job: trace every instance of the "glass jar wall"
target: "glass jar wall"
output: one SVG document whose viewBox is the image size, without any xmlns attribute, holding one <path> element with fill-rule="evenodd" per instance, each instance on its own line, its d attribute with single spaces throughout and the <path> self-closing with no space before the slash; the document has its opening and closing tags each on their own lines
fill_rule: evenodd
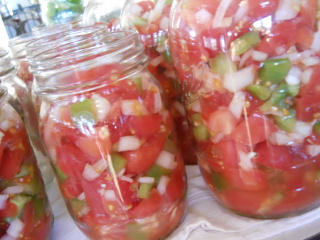
<svg viewBox="0 0 320 240">
<path fill-rule="evenodd" d="M 176 142 L 172 118 L 163 101 L 161 89 L 146 70 L 147 57 L 143 53 L 143 48 L 136 33 L 127 31 L 103 34 L 99 37 L 86 37 L 61 53 L 58 47 L 33 57 L 31 61 L 31 70 L 35 77 L 34 91 L 40 98 L 40 123 L 41 135 L 52 161 L 62 194 L 66 201 L 69 211 L 79 228 L 91 239 L 161 239 L 174 230 L 184 215 L 186 183 L 184 164 Z"/>
<path fill-rule="evenodd" d="M 52 213 L 49 204 L 41 174 L 38 168 L 36 159 L 29 141 L 20 110 L 21 106 L 17 102 L 14 95 L 12 96 L 3 81 L 0 85 L 0 134 L 1 138 L 0 147 L 0 207 L 0 235 L 1 239 L 27 239 L 44 240 L 49 239 L 53 221 Z M 0 57 L 1 67 L 7 60 L 8 53 L 0 48 Z M 10 74 L 10 70 L 1 68 L 0 77 L 1 82 Z"/>
<path fill-rule="evenodd" d="M 193 137 L 192 130 L 189 126 L 186 117 L 183 101 L 183 97 L 179 83 L 176 78 L 176 75 L 173 66 L 171 53 L 168 40 L 169 15 L 172 1 L 161 0 L 157 1 L 151 0 L 146 1 L 136 0 L 128 0 L 125 5 L 121 19 L 122 28 L 134 29 L 138 31 L 141 41 L 145 47 L 145 53 L 149 56 L 150 60 L 148 67 L 151 74 L 155 76 L 162 86 L 169 102 L 169 106 L 170 110 L 173 115 L 177 131 L 179 142 L 181 146 L 185 164 L 196 164 L 197 162 L 193 146 L 195 145 L 195 141 Z"/>
<path fill-rule="evenodd" d="M 319 8 L 317 0 L 303 1 L 245 1 L 237 0 L 219 1 L 175 0 L 173 8 L 170 29 L 170 44 L 175 67 L 186 98 L 187 114 L 197 141 L 198 160 L 204 179 L 218 201 L 227 208 L 242 215 L 261 218 L 270 218 L 287 216 L 309 210 L 319 205 L 320 201 L 319 181 L 320 163 L 320 127 L 319 117 L 320 87 L 319 74 L 320 70 L 318 12 Z"/>
</svg>

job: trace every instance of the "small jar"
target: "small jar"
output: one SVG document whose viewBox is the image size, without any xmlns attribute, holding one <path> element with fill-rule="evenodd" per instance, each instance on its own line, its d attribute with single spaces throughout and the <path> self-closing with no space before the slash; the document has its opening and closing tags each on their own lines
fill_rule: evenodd
<svg viewBox="0 0 320 240">
<path fill-rule="evenodd" d="M 223 206 L 241 215 L 259 218 L 272 218 L 283 217 L 301 213 L 319 206 L 320 200 L 319 174 L 320 170 L 320 105 L 320 72 L 319 43 L 318 0 L 304 1 L 215 1 L 175 0 L 172 13 L 170 27 L 170 42 L 175 67 L 185 95 L 188 118 L 192 124 L 194 133 L 197 140 L 199 163 L 204 179 L 215 197 Z"/>
<path fill-rule="evenodd" d="M 90 26 L 96 24 L 100 24 L 102 23 L 107 24 L 109 30 L 113 32 L 114 31 L 121 30 L 120 20 L 126 0 L 111 1 L 99 0 L 89 0 L 89 1 L 84 11 L 83 16 L 83 22 L 86 26 Z"/>
<path fill-rule="evenodd" d="M 140 39 L 145 47 L 145 52 L 150 58 L 148 68 L 152 75 L 160 82 L 169 101 L 170 110 L 173 115 L 177 131 L 179 142 L 181 146 L 185 164 L 197 164 L 197 160 L 194 149 L 195 141 L 193 137 L 192 131 L 187 121 L 186 114 L 183 102 L 183 96 L 181 92 L 181 88 L 174 70 L 172 61 L 171 52 L 168 39 L 169 15 L 172 1 L 161 0 L 157 1 L 153 0 L 144 1 L 140 0 L 128 0 L 125 5 L 121 19 L 121 24 L 123 28 L 136 29 L 139 33 Z"/>
<path fill-rule="evenodd" d="M 49 240 L 53 221 L 52 213 L 46 193 L 44 183 L 41 176 L 34 153 L 30 144 L 26 130 L 19 111 L 19 107 L 14 96 L 13 97 L 3 82 L 0 83 L 0 136 L 1 140 L 0 145 L 0 204 L 0 235 L 1 239 L 20 239 Z M 3 75 L 9 74 L 1 68 L 0 75 L 0 80 L 3 81 Z M 3 59 L 3 55 L 8 53 L 0 49 L 0 61 Z"/>
<path fill-rule="evenodd" d="M 177 227 L 185 211 L 185 203 L 186 181 L 184 164 L 177 146 L 172 118 L 163 101 L 161 89 L 146 69 L 147 58 L 143 53 L 143 48 L 136 33 L 129 31 L 124 31 L 92 37 L 85 37 L 83 41 L 74 42 L 74 47 L 60 52 L 58 47 L 33 57 L 30 61 L 31 70 L 35 77 L 34 91 L 39 97 L 41 105 L 40 112 L 40 128 L 43 141 L 50 155 L 62 194 L 66 202 L 69 212 L 80 229 L 91 239 L 159 239 L 165 237 Z"/>
</svg>

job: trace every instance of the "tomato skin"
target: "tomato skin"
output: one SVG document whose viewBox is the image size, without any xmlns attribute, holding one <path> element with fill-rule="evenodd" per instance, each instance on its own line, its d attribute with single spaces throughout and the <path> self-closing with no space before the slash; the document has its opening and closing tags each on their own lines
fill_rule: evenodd
<svg viewBox="0 0 320 240">
<path fill-rule="evenodd" d="M 152 114 L 154 115 L 133 116 L 130 117 L 129 124 L 130 128 L 135 131 L 135 135 L 136 135 L 141 138 L 146 137 L 147 137 L 156 133 L 160 128 L 160 126 L 162 122 L 162 116 L 157 114 Z"/>
<path fill-rule="evenodd" d="M 277 9 L 279 4 L 279 0 L 249 0 L 247 5 L 249 6 L 248 15 L 250 17 L 250 21 L 254 22 L 260 19 L 262 19 L 268 16 L 273 14 L 276 10 Z"/>
<path fill-rule="evenodd" d="M 124 158 L 128 160 L 128 162 L 126 166 L 126 172 L 129 173 L 136 174 L 140 174 L 145 172 L 150 168 L 151 168 L 162 150 L 165 142 L 165 140 L 164 136 L 159 135 L 161 137 L 157 136 L 152 139 L 150 139 L 139 148 L 136 150 L 129 151 L 123 152 L 121 154 Z"/>
<path fill-rule="evenodd" d="M 17 175 L 20 171 L 21 165 L 23 161 L 25 155 L 25 151 L 21 148 L 17 148 L 17 149 L 11 151 L 10 149 L 6 149 L 3 154 L 3 159 L 1 163 L 0 174 L 0 178 L 7 180 L 9 179 L 13 179 L 15 175 Z"/>
<path fill-rule="evenodd" d="M 132 218 L 142 219 L 155 213 L 159 210 L 163 202 L 163 198 L 161 194 L 155 189 L 152 189 L 150 193 L 150 194 L 149 198 L 144 199 L 136 206 L 133 209 L 129 210 L 129 213 Z"/>
<path fill-rule="evenodd" d="M 181 166 L 179 166 L 173 170 L 170 176 L 170 180 L 166 188 L 166 193 L 165 191 L 164 197 L 170 201 L 170 202 L 174 202 L 179 200 L 182 199 L 185 193 L 186 181 L 186 176 L 183 175 L 184 171 L 183 167 Z"/>
</svg>

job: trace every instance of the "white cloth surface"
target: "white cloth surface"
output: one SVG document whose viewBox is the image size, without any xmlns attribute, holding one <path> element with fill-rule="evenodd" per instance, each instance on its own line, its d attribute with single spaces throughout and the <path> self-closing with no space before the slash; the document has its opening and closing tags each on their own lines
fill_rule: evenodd
<svg viewBox="0 0 320 240">
<path fill-rule="evenodd" d="M 180 225 L 168 238 L 168 240 L 185 240 L 208 239 L 256 240 L 259 239 L 280 239 L 285 236 L 286 237 L 281 239 L 299 240 L 303 237 L 308 237 L 320 230 L 316 227 L 310 227 L 320 225 L 320 208 L 308 212 L 298 216 L 274 220 L 262 220 L 252 219 L 236 215 L 223 208 L 216 202 L 202 179 L 198 166 L 187 166 L 188 183 L 187 204 L 187 208 L 185 216 Z M 51 240 L 88 240 L 77 227 L 68 213 L 55 181 L 54 181 L 48 190 L 49 197 L 52 207 L 55 219 L 51 236 Z"/>
</svg>

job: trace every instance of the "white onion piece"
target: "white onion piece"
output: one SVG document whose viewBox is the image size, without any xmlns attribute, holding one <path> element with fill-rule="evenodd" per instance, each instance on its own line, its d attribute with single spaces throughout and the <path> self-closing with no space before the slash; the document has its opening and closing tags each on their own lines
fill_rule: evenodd
<svg viewBox="0 0 320 240">
<path fill-rule="evenodd" d="M 0 132 L 0 144 L 2 142 L 2 138 L 3 138 L 5 134 L 1 131 Z"/>
<path fill-rule="evenodd" d="M 242 151 L 239 151 L 239 158 L 240 160 L 239 165 L 243 170 L 248 171 L 252 170 L 253 168 L 252 158 L 256 156 L 256 154 L 257 153 L 253 152 L 246 153 Z"/>
<path fill-rule="evenodd" d="M 211 18 L 212 20 L 213 16 L 211 13 L 204 9 L 201 9 L 195 13 L 195 16 L 197 23 L 202 24 L 207 23 Z"/>
<path fill-rule="evenodd" d="M 142 11 L 143 11 L 143 8 L 140 6 L 136 4 L 133 4 L 130 8 L 130 13 L 137 16 L 140 16 Z"/>
<path fill-rule="evenodd" d="M 118 199 L 114 191 L 115 190 L 104 190 L 103 193 L 103 198 L 106 200 L 113 201 L 117 201 Z"/>
<path fill-rule="evenodd" d="M 300 10 L 300 0 L 280 0 L 280 2 L 278 8 L 275 13 L 275 21 L 279 21 L 288 20 L 292 19 L 296 17 Z"/>
<path fill-rule="evenodd" d="M 141 145 L 140 139 L 134 136 L 124 136 L 119 139 L 118 146 L 118 150 L 119 152 L 126 151 L 134 150 L 138 149 Z"/>
<path fill-rule="evenodd" d="M 267 59 L 268 58 L 268 54 L 263 52 L 254 50 L 252 53 L 252 59 L 255 61 L 263 61 Z"/>
<path fill-rule="evenodd" d="M 313 69 L 311 68 L 307 68 L 307 69 L 303 71 L 301 77 L 303 85 L 304 84 L 308 84 L 310 81 L 311 77 L 313 73 Z"/>
<path fill-rule="evenodd" d="M 127 176 L 123 175 L 118 177 L 120 178 L 118 179 L 124 180 L 122 181 L 126 181 L 132 183 L 133 183 L 133 179 Z"/>
<path fill-rule="evenodd" d="M 320 154 L 320 145 L 307 145 L 306 148 L 307 155 L 308 154 L 311 156 L 316 156 Z"/>
<path fill-rule="evenodd" d="M 152 177 L 140 177 L 138 180 L 139 183 L 145 183 L 150 184 L 154 183 L 155 179 Z"/>
<path fill-rule="evenodd" d="M 169 18 L 167 17 L 163 17 L 160 21 L 160 26 L 159 24 L 161 30 L 167 31 L 169 27 Z"/>
<path fill-rule="evenodd" d="M 239 7 L 237 11 L 234 16 L 234 21 L 237 22 L 241 21 L 247 14 L 248 10 L 248 1 L 246 0 L 244 1 L 242 1 L 239 5 Z"/>
<path fill-rule="evenodd" d="M 155 88 L 154 99 L 154 108 L 152 112 L 155 113 L 159 113 L 162 109 L 163 108 L 161 95 L 158 89 L 159 88 Z"/>
<path fill-rule="evenodd" d="M 8 235 L 9 234 L 6 234 L 0 238 L 0 240 L 16 240 L 16 238 Z"/>
<path fill-rule="evenodd" d="M 175 167 L 175 163 L 174 158 L 175 160 L 175 155 L 171 153 L 166 151 L 162 151 L 159 155 L 156 161 L 157 164 L 167 169 L 173 169 Z"/>
<path fill-rule="evenodd" d="M 0 210 L 5 209 L 6 205 L 6 202 L 9 197 L 9 195 L 7 194 L 0 194 Z"/>
<path fill-rule="evenodd" d="M 316 65 L 320 63 L 320 59 L 316 57 L 307 57 L 309 58 L 304 58 L 300 61 L 306 66 L 307 66 L 307 67 Z"/>
<path fill-rule="evenodd" d="M 96 172 L 96 171 L 90 164 L 86 164 L 86 165 L 82 174 L 83 177 L 89 181 L 91 181 L 99 177 L 100 175 L 100 173 Z"/>
<path fill-rule="evenodd" d="M 225 74 L 223 82 L 223 86 L 228 90 L 231 92 L 236 92 L 246 87 L 254 82 L 254 77 L 255 79 L 254 72 L 254 68 L 253 66 L 249 66 L 247 67 L 235 72 L 230 72 Z"/>
<path fill-rule="evenodd" d="M 162 176 L 159 181 L 158 185 L 157 186 L 157 190 L 160 194 L 164 194 L 166 192 L 166 188 L 170 180 L 171 179 L 167 176 Z"/>
<path fill-rule="evenodd" d="M 147 110 L 142 103 L 138 100 L 122 100 L 121 103 L 121 109 L 123 114 L 126 115 L 131 115 L 135 116 L 140 115 L 145 115 L 149 112 Z"/>
<path fill-rule="evenodd" d="M 103 97 L 98 94 L 93 94 L 91 98 L 92 99 L 93 99 L 95 104 L 96 110 L 96 116 L 98 121 L 101 121 L 105 119 L 105 118 L 109 113 L 111 108 L 111 104 L 107 99 Z"/>
<path fill-rule="evenodd" d="M 107 169 L 108 165 L 108 163 L 106 159 L 103 158 L 97 161 L 97 162 L 93 164 L 93 167 L 96 172 L 100 173 Z"/>
<path fill-rule="evenodd" d="M 165 8 L 166 0 L 158 0 L 156 3 L 156 4 L 153 10 L 150 11 L 150 14 L 148 18 L 148 23 L 151 23 L 160 17 L 162 13 L 164 6 Z"/>
<path fill-rule="evenodd" d="M 318 30 L 314 35 L 314 37 L 311 47 L 312 50 L 316 52 L 320 51 L 320 30 Z"/>
<path fill-rule="evenodd" d="M 289 71 L 287 77 L 286 75 L 285 81 L 286 81 L 288 85 L 296 85 L 300 83 L 300 80 L 302 72 L 300 68 L 296 66 L 293 66 Z"/>
<path fill-rule="evenodd" d="M 245 92 L 239 91 L 234 94 L 233 98 L 228 107 L 229 111 L 235 116 L 235 118 L 239 119 L 242 113 L 242 111 L 244 107 L 246 96 Z"/>
<path fill-rule="evenodd" d="M 23 188 L 22 186 L 11 186 L 6 188 L 0 193 L 3 194 L 10 194 L 8 195 L 14 194 L 18 194 L 22 193 L 24 189 Z"/>
<path fill-rule="evenodd" d="M 190 106 L 193 111 L 199 113 L 203 112 L 202 111 L 201 104 L 199 100 L 197 100 L 193 101 L 190 105 L 192 106 Z"/>
<path fill-rule="evenodd" d="M 15 218 L 11 223 L 8 229 L 7 230 L 7 234 L 12 237 L 16 238 L 20 237 L 19 236 L 22 232 L 25 224 L 18 218 Z"/>
<path fill-rule="evenodd" d="M 83 191 L 82 193 L 78 195 L 77 199 L 81 201 L 85 199 L 86 199 L 85 194 Z"/>
<path fill-rule="evenodd" d="M 161 56 L 158 56 L 150 60 L 149 63 L 150 65 L 155 67 L 159 65 L 163 62 L 164 62 L 164 58 L 163 55 L 159 55 Z"/>
<path fill-rule="evenodd" d="M 227 10 L 232 1 L 233 0 L 221 0 L 219 5 L 216 11 L 216 13 L 214 17 L 212 27 L 214 28 L 223 27 L 224 25 L 224 18 Z"/>
</svg>

